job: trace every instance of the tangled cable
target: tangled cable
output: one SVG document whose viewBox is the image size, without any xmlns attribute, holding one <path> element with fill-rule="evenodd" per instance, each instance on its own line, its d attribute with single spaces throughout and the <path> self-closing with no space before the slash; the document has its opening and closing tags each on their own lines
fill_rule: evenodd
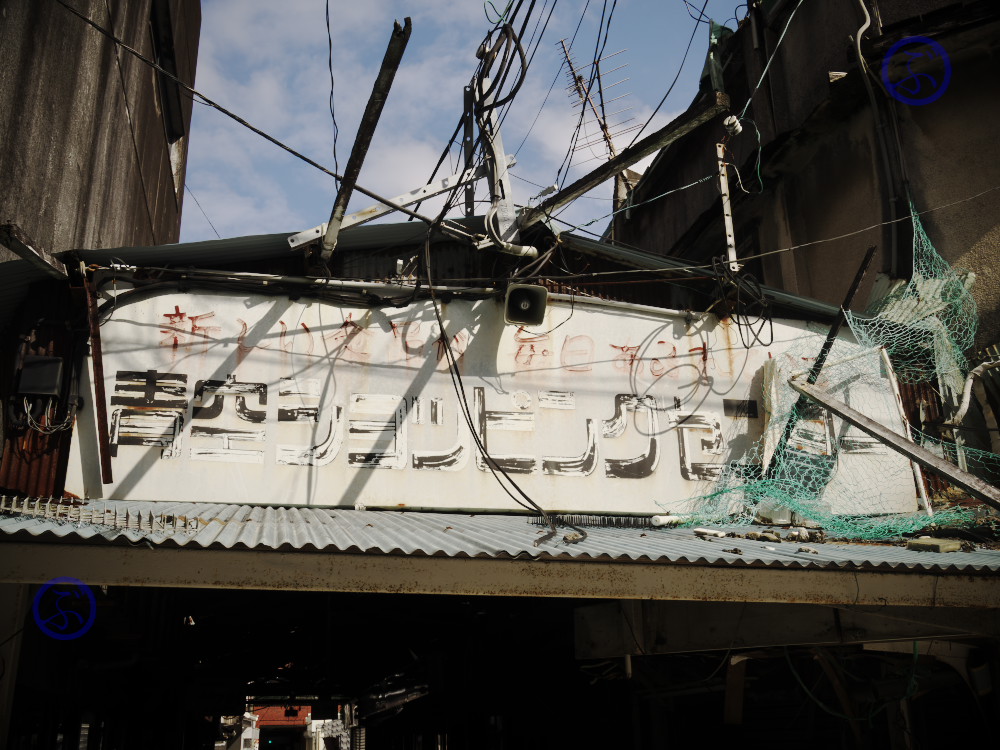
<svg viewBox="0 0 1000 750">
<path fill-rule="evenodd" d="M 763 293 L 760 283 L 752 273 L 732 271 L 728 258 L 719 256 L 712 259 L 712 272 L 718 286 L 718 298 L 724 306 L 724 312 L 729 315 L 737 327 L 742 345 L 749 350 L 753 345 L 770 346 L 773 342 L 774 334 L 769 300 Z M 766 342 L 762 340 L 761 335 L 765 327 L 769 327 L 771 337 Z"/>
<path fill-rule="evenodd" d="M 537 249 L 531 246 L 512 243 L 501 237 L 505 228 L 498 226 L 497 215 L 501 200 L 510 196 L 500 196 L 496 188 L 500 176 L 506 169 L 506 155 L 498 152 L 496 145 L 496 127 L 494 110 L 512 100 L 522 85 L 526 75 L 527 63 L 523 47 L 511 24 L 506 22 L 499 30 L 499 38 L 493 44 L 491 31 L 476 52 L 481 61 L 472 82 L 475 116 L 481 135 L 481 140 L 486 156 L 484 161 L 492 186 L 491 206 L 486 215 L 486 232 L 492 242 L 502 251 L 519 256 L 537 257 Z M 515 59 L 519 61 L 519 72 L 509 91 L 498 98 L 514 65 Z M 499 72 L 495 79 L 489 77 L 499 57 Z"/>
</svg>

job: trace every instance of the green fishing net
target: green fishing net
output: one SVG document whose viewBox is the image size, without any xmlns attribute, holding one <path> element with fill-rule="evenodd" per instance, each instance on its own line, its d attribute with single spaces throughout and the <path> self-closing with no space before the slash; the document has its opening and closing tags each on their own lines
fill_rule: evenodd
<svg viewBox="0 0 1000 750">
<path fill-rule="evenodd" d="M 767 420 L 763 434 L 750 450 L 730 457 L 711 489 L 694 502 L 694 512 L 686 518 L 693 524 L 769 522 L 822 526 L 831 537 L 864 540 L 891 539 L 935 525 L 969 524 L 978 516 L 975 510 L 945 501 L 959 498 L 937 498 L 927 492 L 919 470 L 905 458 L 801 396 L 789 384 L 789 377 L 803 378 L 817 355 L 824 335 L 820 326 L 813 333 L 765 365 L 763 386 Z M 965 353 L 975 341 L 977 310 L 969 289 L 971 276 L 956 271 L 937 254 L 912 207 L 914 271 L 911 280 L 892 289 L 862 314 L 848 314 L 846 320 L 855 341 L 843 334 L 834 344 L 816 385 L 832 397 L 970 471 L 1000 474 L 1000 456 L 919 432 L 907 426 L 888 365 L 901 383 L 931 383 L 943 393 L 961 394 L 967 367 Z"/>
</svg>

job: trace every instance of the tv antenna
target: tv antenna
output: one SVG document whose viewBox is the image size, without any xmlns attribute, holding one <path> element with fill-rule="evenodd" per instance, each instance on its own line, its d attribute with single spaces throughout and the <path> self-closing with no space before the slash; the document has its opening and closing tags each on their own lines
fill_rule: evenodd
<svg viewBox="0 0 1000 750">
<path fill-rule="evenodd" d="M 631 117 L 612 123 L 608 122 L 613 118 L 626 113 L 633 108 L 629 106 L 608 114 L 607 105 L 623 100 L 631 94 L 625 93 L 605 100 L 605 90 L 614 88 L 628 81 L 626 77 L 607 86 L 603 85 L 603 76 L 625 69 L 627 63 L 606 71 L 601 71 L 601 63 L 627 51 L 619 50 L 581 69 L 574 62 L 564 39 L 560 41 L 570 80 L 567 90 L 571 96 L 578 99 L 576 106 L 583 107 L 582 126 L 586 126 L 589 121 L 596 124 L 600 132 L 597 136 L 587 136 L 584 128 L 586 142 L 577 144 L 573 151 L 590 150 L 603 143 L 609 161 L 619 155 L 614 143 L 614 138 L 637 129 L 639 125 L 622 127 L 636 118 Z M 614 209 L 617 210 L 626 204 L 629 190 L 633 181 L 623 172 L 615 175 Z M 583 73 L 592 67 L 593 69 L 591 83 Z M 597 155 L 578 164 L 602 158 Z"/>
</svg>

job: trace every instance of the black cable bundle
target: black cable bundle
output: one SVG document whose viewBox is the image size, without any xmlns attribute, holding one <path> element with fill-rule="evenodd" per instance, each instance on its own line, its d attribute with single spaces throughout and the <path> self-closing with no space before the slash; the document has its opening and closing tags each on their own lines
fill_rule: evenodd
<svg viewBox="0 0 1000 750">
<path fill-rule="evenodd" d="M 759 282 L 753 274 L 733 271 L 727 258 L 720 256 L 712 259 L 712 271 L 718 287 L 718 297 L 723 305 L 723 314 L 729 316 L 736 325 L 742 345 L 749 350 L 753 345 L 770 346 L 773 342 L 773 322 L 771 318 L 770 300 L 764 295 Z M 769 327 L 770 332 L 769 341 L 763 341 L 761 335 L 765 327 Z"/>
</svg>

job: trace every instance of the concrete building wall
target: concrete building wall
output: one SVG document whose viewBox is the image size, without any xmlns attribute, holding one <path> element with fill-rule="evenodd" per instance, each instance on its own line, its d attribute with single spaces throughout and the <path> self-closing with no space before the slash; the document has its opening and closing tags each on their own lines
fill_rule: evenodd
<svg viewBox="0 0 1000 750">
<path fill-rule="evenodd" d="M 11 422 L 7 410 L 22 354 L 63 358 L 64 390 L 58 413 L 68 414 L 73 367 L 86 347 L 80 294 L 72 305 L 62 266 L 51 254 L 72 249 L 150 245 L 178 241 L 192 101 L 176 83 L 123 49 L 84 19 L 110 31 L 129 46 L 189 83 L 193 83 L 200 27 L 200 0 L 0 0 L 0 333 L 0 402 L 4 403 L 3 448 L 0 460 L 0 490 L 39 496 L 61 494 L 68 432 L 48 435 Z"/>
<path fill-rule="evenodd" d="M 977 347 L 998 343 L 1000 337 L 1000 190 L 994 190 L 969 201 L 947 205 L 1000 186 L 996 125 L 1000 120 L 1000 98 L 996 94 L 1000 71 L 1000 23 L 965 34 L 954 49 L 944 42 L 951 55 L 953 74 L 948 91 L 933 105 L 915 107 L 897 106 L 906 167 L 914 200 L 919 210 L 948 206 L 921 216 L 924 226 L 939 253 L 952 265 L 975 272 L 977 278 L 971 290 L 978 306 L 980 319 Z"/>
<path fill-rule="evenodd" d="M 774 254 L 748 266 L 764 283 L 830 303 L 840 303 L 869 244 L 879 247 L 873 270 L 904 278 L 910 273 L 910 231 L 907 194 L 919 211 L 941 207 L 1000 185 L 1000 164 L 995 159 L 994 123 L 1000 121 L 1000 100 L 993 94 L 1000 71 L 1000 19 L 995 10 L 976 2 L 961 7 L 928 0 L 910 14 L 896 2 L 881 3 L 883 23 L 888 15 L 896 26 L 872 27 L 862 47 L 875 75 L 889 46 L 902 37 L 927 33 L 947 49 L 953 70 L 949 88 L 937 102 L 913 107 L 890 98 L 873 83 L 879 113 L 873 113 L 852 41 L 863 20 L 858 2 L 804 3 L 798 10 L 748 113 L 761 132 L 763 189 L 753 175 L 758 143 L 751 123 L 745 122 L 743 134 L 728 138 L 720 123 L 708 124 L 662 153 L 636 189 L 632 202 L 639 203 L 715 171 L 715 142 L 726 141 L 728 161 L 736 165 L 748 194 L 739 188 L 734 170 L 730 170 L 736 239 L 742 255 L 807 245 L 794 251 Z M 1000 244 L 1000 190 L 923 215 L 922 221 L 937 251 L 950 263 L 977 273 L 973 291 L 981 312 L 977 347 L 1000 338 L 1000 272 L 996 267 Z M 716 180 L 633 209 L 616 221 L 615 237 L 645 250 L 702 262 L 725 253 L 721 201 Z M 720 48 L 725 86 L 739 115 L 774 49 L 793 3 L 775 3 L 760 11 Z M 858 300 L 863 304 L 875 280 L 871 273 Z M 842 239 L 818 242 L 851 233 Z"/>
<path fill-rule="evenodd" d="M 115 44 L 59 3 L 30 0 L 0 1 L 0 181 L 0 221 L 19 225 L 48 253 L 83 247 L 100 247 L 173 242 L 178 240 L 183 193 L 183 170 L 192 102 L 150 67 L 123 50 L 116 56 Z M 67 0 L 74 8 L 148 57 L 173 65 L 182 79 L 193 83 L 200 24 L 200 3 L 195 0 Z M 167 98 L 179 101 L 180 115 L 171 132 L 164 113 Z M 173 38 L 173 55 L 165 48 Z"/>
</svg>

